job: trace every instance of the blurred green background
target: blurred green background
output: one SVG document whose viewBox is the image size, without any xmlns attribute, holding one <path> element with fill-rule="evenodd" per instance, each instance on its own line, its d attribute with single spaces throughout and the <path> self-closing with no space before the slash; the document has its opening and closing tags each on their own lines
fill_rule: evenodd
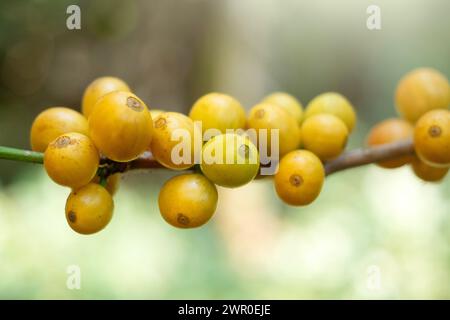
<svg viewBox="0 0 450 320">
<path fill-rule="evenodd" d="M 74 233 L 65 222 L 64 205 L 69 191 L 52 183 L 40 166 L 1 160 L 0 165 L 0 298 L 72 298 L 76 299 L 91 298 L 194 298 L 273 298 L 450 298 L 450 185 L 448 176 L 440 185 L 423 183 L 413 176 L 409 167 L 390 171 L 372 165 L 339 173 L 328 178 L 319 199 L 307 208 L 286 207 L 276 196 L 270 181 L 258 181 L 237 190 L 220 189 L 219 207 L 212 221 L 201 229 L 179 230 L 168 226 L 159 215 L 157 204 L 158 189 L 173 173 L 161 170 L 133 172 L 125 175 L 115 199 L 115 215 L 109 226 L 99 234 L 85 237 Z M 28 135 L 33 118 L 48 106 L 63 105 L 79 109 L 83 89 L 96 77 L 110 75 L 122 77 L 151 108 L 187 112 L 197 97 L 211 91 L 221 91 L 233 95 L 249 108 L 270 92 L 281 89 L 297 96 L 304 104 L 323 91 L 339 91 L 354 104 L 359 117 L 356 131 L 351 137 L 349 148 L 361 146 L 369 127 L 378 121 L 396 115 L 392 100 L 396 84 L 402 75 L 416 67 L 430 66 L 450 76 L 450 3 L 446 0 L 361 1 L 289 0 L 214 0 L 90 1 L 2 0 L 0 6 L 0 145 L 29 148 Z M 66 29 L 66 7 L 77 3 L 81 8 L 82 30 Z M 370 31 L 366 28 L 367 7 L 372 4 L 380 5 L 382 30 Z M 73 291 L 67 287 L 68 267 L 78 265 L 81 271 L 81 288 Z"/>
</svg>

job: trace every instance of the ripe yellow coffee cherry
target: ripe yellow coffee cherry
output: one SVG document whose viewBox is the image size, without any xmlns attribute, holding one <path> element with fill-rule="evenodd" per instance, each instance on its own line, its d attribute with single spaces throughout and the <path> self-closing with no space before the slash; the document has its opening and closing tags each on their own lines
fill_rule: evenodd
<svg viewBox="0 0 450 320">
<path fill-rule="evenodd" d="M 416 158 L 412 161 L 412 168 L 416 176 L 425 181 L 430 182 L 437 182 L 443 179 L 446 175 L 449 169 L 450 168 L 443 168 L 433 167 Z"/>
<path fill-rule="evenodd" d="M 269 156 L 272 145 L 271 137 L 272 129 L 279 129 L 279 155 L 280 157 L 293 150 L 297 149 L 300 145 L 301 141 L 300 128 L 296 120 L 283 108 L 270 103 L 261 103 L 256 105 L 250 110 L 247 123 L 248 128 L 256 130 L 258 137 L 258 147 L 261 148 L 261 142 L 258 135 L 263 134 L 265 128 L 267 131 L 267 150 L 265 150 L 266 154 Z"/>
<path fill-rule="evenodd" d="M 275 188 L 278 195 L 285 203 L 296 206 L 300 206 L 309 204 L 315 200 L 321 191 L 325 176 L 324 168 L 319 158 L 311 152 L 306 150 L 295 150 L 284 156 L 280 161 L 278 171 L 275 176 L 274 181 Z"/>
<path fill-rule="evenodd" d="M 210 93 L 199 98 L 192 107 L 189 116 L 193 121 L 202 121 L 202 131 L 204 132 L 209 129 L 218 129 L 221 133 L 225 133 L 227 129 L 241 129 L 245 127 L 246 119 L 245 110 L 237 100 L 228 95 L 220 93 Z"/>
<path fill-rule="evenodd" d="M 402 117 L 411 122 L 416 122 L 422 115 L 431 110 L 436 109 L 447 109 L 450 104 L 450 85 L 446 77 L 438 71 L 431 68 L 419 68 L 408 73 L 401 79 L 397 87 L 395 96 L 396 106 L 399 113 Z"/>
<path fill-rule="evenodd" d="M 173 226 L 180 228 L 193 228 L 198 227 L 206 223 L 213 215 L 217 207 L 218 195 L 215 185 L 202 175 L 198 174 L 184 174 L 172 178 L 166 182 L 160 191 L 158 200 L 160 213 L 165 220 Z"/>
<path fill-rule="evenodd" d="M 84 93 L 82 101 L 82 111 L 85 116 L 88 117 L 92 111 L 98 99 L 108 93 L 115 91 L 130 91 L 129 86 L 122 80 L 118 78 L 114 77 L 100 77 L 95 80 L 89 84 Z"/>
<path fill-rule="evenodd" d="M 282 92 L 276 92 L 264 98 L 262 102 L 272 103 L 281 107 L 285 109 L 289 113 L 297 120 L 299 124 L 301 124 L 303 111 L 303 107 L 301 103 L 293 96 L 289 94 Z"/>
<path fill-rule="evenodd" d="M 414 131 L 414 136 L 415 150 L 420 159 L 430 165 L 438 167 L 450 167 L 450 110 L 437 109 L 425 113 L 417 122 Z"/>
<path fill-rule="evenodd" d="M 385 144 L 410 138 L 412 138 L 413 133 L 414 129 L 412 125 L 407 121 L 402 119 L 396 118 L 392 118 L 383 121 L 375 125 L 370 131 L 367 137 L 367 145 L 372 146 Z M 411 156 L 405 156 L 394 159 L 384 161 L 377 163 L 380 167 L 388 168 L 397 168 L 405 164 L 410 162 L 414 158 Z"/>
<path fill-rule="evenodd" d="M 105 188 L 95 183 L 89 183 L 88 185 L 72 191 L 67 200 L 65 210 L 67 222 L 73 230 L 81 234 L 93 234 L 103 229 L 110 221 L 112 217 L 114 206 L 114 204 L 111 196 Z"/>
<path fill-rule="evenodd" d="M 302 139 L 304 148 L 313 152 L 323 161 L 337 157 L 345 148 L 349 134 L 346 126 L 342 120 L 335 116 L 330 114 L 316 114 L 316 115 L 308 117 L 303 123 L 301 130 Z"/>
<path fill-rule="evenodd" d="M 246 184 L 253 180 L 258 173 L 260 162 L 257 148 L 248 137 L 241 136 L 237 134 L 228 133 L 215 136 L 204 145 L 202 151 L 202 161 L 200 166 L 202 171 L 207 178 L 218 185 L 231 188 L 238 187 Z"/>
<path fill-rule="evenodd" d="M 118 162 L 127 162 L 135 159 L 149 147 L 151 141 L 153 129 L 153 124 L 151 116 L 144 102 L 135 95 L 129 92 L 121 91 L 115 91 L 105 95 L 99 99 L 91 113 L 89 119 L 89 132 L 90 136 L 99 150 L 108 158 Z"/>
<path fill-rule="evenodd" d="M 356 114 L 353 107 L 349 101 L 345 97 L 338 93 L 332 92 L 327 92 L 329 93 L 324 93 L 317 96 L 312 100 L 309 103 L 306 108 L 304 116 L 304 120 L 314 115 L 319 114 L 326 113 L 334 115 L 341 119 L 344 122 L 348 129 L 349 133 L 352 132 L 356 122 Z"/>
<path fill-rule="evenodd" d="M 195 139 L 201 139 L 201 133 L 199 129 L 190 118 L 180 113 L 172 112 L 166 112 L 158 116 L 154 121 L 155 126 L 152 140 L 150 148 L 152 153 L 156 160 L 164 166 L 171 169 L 178 170 L 186 169 L 194 165 L 195 155 Z M 179 139 L 173 139 L 177 137 Z"/>
<path fill-rule="evenodd" d="M 65 107 L 52 107 L 40 113 L 35 119 L 32 125 L 30 137 L 31 145 L 33 151 L 43 152 L 47 149 L 48 144 L 61 135 L 70 132 L 77 132 L 86 135 L 88 134 L 88 124 L 87 120 L 83 115 L 76 111 Z"/>
<path fill-rule="evenodd" d="M 116 173 L 111 175 L 106 179 L 106 185 L 104 186 L 107 191 L 113 196 L 117 191 L 119 187 L 121 176 L 121 174 L 120 173 Z M 99 184 L 100 183 L 100 179 L 98 175 L 97 174 L 91 182 Z"/>
<path fill-rule="evenodd" d="M 57 183 L 61 185 L 73 188 L 78 188 L 88 184 L 94 177 L 97 171 L 99 164 L 99 153 L 91 140 L 87 136 L 77 133 L 68 133 L 60 136 L 50 143 L 44 154 L 44 166 L 50 178 Z"/>
</svg>

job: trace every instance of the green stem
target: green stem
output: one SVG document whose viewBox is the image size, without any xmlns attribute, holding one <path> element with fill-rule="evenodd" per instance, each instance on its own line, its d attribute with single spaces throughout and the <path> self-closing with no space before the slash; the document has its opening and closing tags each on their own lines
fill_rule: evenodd
<svg viewBox="0 0 450 320">
<path fill-rule="evenodd" d="M 101 186 L 106 187 L 107 183 L 107 178 L 103 175 L 101 175 L 100 178 L 99 183 Z"/>
<path fill-rule="evenodd" d="M 43 153 L 25 150 L 13 148 L 8 147 L 0 146 L 0 159 L 4 159 L 18 161 L 35 163 L 39 163 L 41 164 L 43 163 L 44 155 Z"/>
<path fill-rule="evenodd" d="M 106 187 L 107 181 L 107 171 L 105 167 L 99 167 L 97 171 L 97 175 L 99 178 L 99 184 L 104 187 Z"/>
</svg>

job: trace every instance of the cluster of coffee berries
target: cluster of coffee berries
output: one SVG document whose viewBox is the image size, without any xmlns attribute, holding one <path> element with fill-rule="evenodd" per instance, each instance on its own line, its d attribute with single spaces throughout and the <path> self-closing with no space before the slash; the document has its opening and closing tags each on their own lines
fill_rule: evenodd
<svg viewBox="0 0 450 320">
<path fill-rule="evenodd" d="M 44 111 L 37 116 L 32 125 L 30 138 L 33 151 L 44 152 L 44 166 L 47 173 L 52 180 L 63 186 L 70 187 L 72 191 L 67 200 L 65 209 L 67 222 L 73 230 L 83 234 L 91 234 L 99 231 L 107 225 L 112 217 L 114 205 L 112 197 L 116 191 L 121 174 L 117 173 L 106 176 L 101 174 L 101 162 L 102 156 L 116 162 L 127 162 L 134 159 L 147 150 L 150 144 L 153 130 L 153 122 L 147 107 L 137 96 L 130 92 L 128 85 L 119 79 L 111 77 L 104 77 L 96 80 L 89 85 L 84 94 L 82 104 L 82 114 L 65 107 L 53 107 Z"/>
<path fill-rule="evenodd" d="M 187 116 L 180 113 L 148 108 L 144 102 L 132 92 L 124 81 L 111 77 L 102 77 L 92 82 L 85 91 L 82 102 L 82 114 L 65 107 L 52 107 L 38 115 L 31 128 L 31 144 L 34 151 L 44 152 L 44 166 L 50 178 L 58 184 L 72 188 L 66 204 L 66 217 L 71 229 L 83 234 L 91 234 L 103 229 L 111 219 L 114 205 L 112 197 L 116 191 L 121 173 L 104 170 L 106 166 L 127 164 L 149 153 L 162 167 L 181 172 L 162 186 L 158 199 L 161 215 L 171 225 L 181 228 L 191 228 L 203 225 L 210 219 L 216 210 L 218 199 L 217 186 L 232 188 L 243 186 L 264 173 L 270 166 L 275 167 L 274 187 L 279 197 L 288 204 L 299 206 L 309 204 L 319 196 L 325 177 L 324 163 L 337 157 L 344 151 L 348 138 L 356 123 L 355 109 L 343 95 L 333 92 L 323 93 L 312 99 L 305 109 L 295 97 L 280 92 L 269 95 L 249 110 L 248 115 L 240 103 L 231 96 L 220 93 L 208 93 L 195 102 Z M 450 102 L 450 88 L 447 79 L 435 70 L 419 69 L 405 76 L 398 86 L 396 99 L 398 110 L 404 119 L 389 119 L 373 127 L 367 140 L 369 145 L 384 144 L 413 136 L 417 155 L 394 159 L 380 163 L 383 167 L 394 168 L 410 162 L 418 176 L 427 181 L 437 181 L 445 175 L 450 165 L 450 113 L 447 108 Z"/>
<path fill-rule="evenodd" d="M 350 102 L 340 94 L 328 91 L 313 98 L 304 111 L 300 102 L 293 97 L 285 93 L 275 93 L 267 97 L 260 103 L 256 105 L 250 110 L 247 124 L 247 128 L 259 130 L 264 129 L 268 130 L 279 129 L 279 154 L 280 160 L 274 180 L 275 189 L 279 197 L 286 203 L 297 206 L 309 204 L 316 199 L 320 192 L 325 178 L 324 162 L 340 155 L 345 148 L 348 137 L 356 122 L 355 112 Z M 267 154 L 271 151 L 271 140 L 267 145 Z"/>
<path fill-rule="evenodd" d="M 377 165 L 386 168 L 396 168 L 409 164 L 417 177 L 428 182 L 436 182 L 442 180 L 448 172 L 450 165 L 450 112 L 448 108 L 450 104 L 450 86 L 446 77 L 436 70 L 429 68 L 419 68 L 405 75 L 400 81 L 397 87 L 395 99 L 397 110 L 401 117 L 387 119 L 375 125 L 370 131 L 367 138 L 367 144 L 371 146 L 389 143 L 405 139 L 413 139 L 415 150 L 415 155 L 401 157 L 381 162 Z"/>
</svg>

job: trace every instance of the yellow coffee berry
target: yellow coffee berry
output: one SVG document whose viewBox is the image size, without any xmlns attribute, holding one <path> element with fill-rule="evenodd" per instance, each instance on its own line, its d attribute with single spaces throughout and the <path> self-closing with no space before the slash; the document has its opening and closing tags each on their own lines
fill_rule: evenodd
<svg viewBox="0 0 450 320">
<path fill-rule="evenodd" d="M 83 115 L 76 111 L 65 107 L 52 107 L 41 112 L 35 119 L 32 125 L 30 137 L 31 145 L 33 151 L 43 152 L 47 149 L 48 144 L 61 135 L 70 132 L 77 132 L 86 135 L 88 134 L 88 124 L 87 120 Z"/>
<path fill-rule="evenodd" d="M 395 99 L 397 110 L 402 117 L 411 122 L 416 122 L 422 115 L 431 110 L 436 109 L 447 109 L 450 104 L 450 85 L 448 80 L 443 74 L 436 70 L 431 68 L 420 68 L 412 71 L 405 75 L 400 81 L 396 90 Z"/>
<path fill-rule="evenodd" d="M 193 228 L 201 226 L 210 220 L 217 207 L 218 195 L 215 185 L 202 175 L 198 174 L 184 174 L 172 178 L 166 182 L 160 191 L 158 201 L 160 213 L 165 220 L 174 227 L 183 228 Z"/>
<path fill-rule="evenodd" d="M 108 93 L 115 91 L 130 91 L 129 86 L 122 80 L 117 77 L 102 77 L 98 78 L 91 82 L 85 90 L 82 101 L 82 111 L 85 116 L 89 117 L 98 99 Z"/>
<path fill-rule="evenodd" d="M 284 156 L 280 161 L 278 171 L 275 176 L 274 181 L 275 188 L 278 195 L 285 203 L 296 206 L 300 206 L 309 204 L 315 200 L 319 195 L 324 181 L 325 175 L 324 168 L 319 158 L 311 152 L 306 150 L 295 150 Z"/>
<path fill-rule="evenodd" d="M 237 134 L 228 133 L 215 136 L 204 145 L 202 151 L 202 156 L 201 169 L 205 176 L 214 183 L 221 186 L 232 188 L 241 186 L 246 184 L 253 180 L 258 173 L 260 162 L 257 148 L 248 138 Z"/>
<path fill-rule="evenodd" d="M 420 159 L 431 166 L 442 167 L 450 167 L 450 110 L 437 109 L 425 113 L 417 122 L 414 131 L 414 138 L 415 150 Z"/>
<path fill-rule="evenodd" d="M 194 121 L 202 121 L 202 131 L 204 132 L 209 129 L 216 129 L 225 134 L 226 129 L 241 129 L 245 127 L 246 119 L 245 111 L 241 104 L 234 98 L 228 95 L 220 93 L 210 93 L 203 96 L 196 101 L 190 110 L 189 117 Z"/>
<path fill-rule="evenodd" d="M 323 161 L 334 158 L 341 154 L 345 148 L 349 134 L 346 126 L 342 120 L 331 114 L 327 114 L 318 114 L 309 117 L 302 123 L 301 132 L 304 148 L 316 154 Z"/>
<path fill-rule="evenodd" d="M 280 157 L 289 152 L 300 147 L 301 139 L 300 128 L 296 120 L 283 108 L 270 103 L 261 103 L 256 105 L 250 110 L 247 122 L 248 129 L 255 129 L 257 134 L 258 142 L 258 148 L 262 147 L 259 137 L 266 132 L 267 136 L 267 150 L 264 150 L 267 156 L 271 154 L 272 142 L 271 140 L 272 130 L 277 128 L 279 131 L 278 148 Z"/>
<path fill-rule="evenodd" d="M 159 115 L 154 121 L 154 129 L 153 136 L 150 148 L 152 153 L 156 160 L 164 166 L 176 170 L 186 169 L 194 165 L 195 155 L 195 139 L 201 139 L 202 137 L 200 130 L 190 118 L 180 113 L 172 112 L 167 112 Z"/>
<path fill-rule="evenodd" d="M 396 118 L 392 118 L 383 121 L 375 125 L 370 131 L 367 138 L 367 145 L 372 146 L 385 144 L 410 138 L 412 138 L 414 127 L 407 121 L 402 119 Z M 398 158 L 384 161 L 377 163 L 380 166 L 386 168 L 396 168 L 402 166 L 407 163 L 411 162 L 413 158 L 412 156 L 403 156 Z"/>
<path fill-rule="evenodd" d="M 416 158 L 411 162 L 413 171 L 417 177 L 427 182 L 437 182 L 443 179 L 446 175 L 449 169 L 450 168 L 442 168 L 430 166 L 419 159 Z"/>
<path fill-rule="evenodd" d="M 332 92 L 328 92 L 319 95 L 309 102 L 306 108 L 304 116 L 304 120 L 314 115 L 319 114 L 326 113 L 334 115 L 339 118 L 344 122 L 348 129 L 349 133 L 352 132 L 356 122 L 356 114 L 352 105 L 344 96 L 338 93 Z"/>
<path fill-rule="evenodd" d="M 272 103 L 279 106 L 283 108 L 295 118 L 299 124 L 301 124 L 303 111 L 303 107 L 301 103 L 293 96 L 289 94 L 282 92 L 276 92 L 264 98 L 262 102 Z"/>
<path fill-rule="evenodd" d="M 127 162 L 135 159 L 141 154 L 149 148 L 153 130 L 153 124 L 151 116 L 144 102 L 135 95 L 129 92 L 121 91 L 115 91 L 105 95 L 99 99 L 89 118 L 89 134 L 92 139 L 99 150 L 108 158 L 118 162 Z"/>
<path fill-rule="evenodd" d="M 88 185 L 72 191 L 67 200 L 65 209 L 66 219 L 70 227 L 75 231 L 81 234 L 92 234 L 101 230 L 110 222 L 113 213 L 114 205 L 111 195 L 104 187 L 94 183 L 89 183 Z"/>
<path fill-rule="evenodd" d="M 99 164 L 99 153 L 91 140 L 87 136 L 77 133 L 68 133 L 60 136 L 50 143 L 44 154 L 44 166 L 50 178 L 57 183 L 61 185 L 73 188 L 78 188 L 88 184 L 94 177 L 97 171 Z"/>
</svg>

